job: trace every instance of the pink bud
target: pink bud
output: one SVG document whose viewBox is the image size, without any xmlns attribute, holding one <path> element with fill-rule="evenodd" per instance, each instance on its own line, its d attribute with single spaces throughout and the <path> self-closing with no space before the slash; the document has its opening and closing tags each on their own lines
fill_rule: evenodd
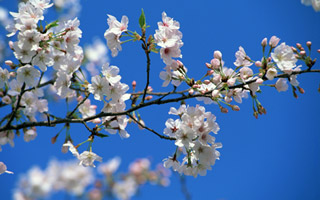
<svg viewBox="0 0 320 200">
<path fill-rule="evenodd" d="M 15 78 L 16 77 L 16 73 L 14 72 L 10 72 L 9 74 L 11 78 Z"/>
<path fill-rule="evenodd" d="M 95 124 L 97 124 L 101 123 L 101 119 L 100 118 L 96 118 L 91 121 Z"/>
<path fill-rule="evenodd" d="M 310 48 L 312 44 L 312 42 L 311 41 L 307 41 L 306 45 Z"/>
<path fill-rule="evenodd" d="M 191 95 L 195 92 L 193 91 L 195 90 L 191 89 L 187 92 Z"/>
<path fill-rule="evenodd" d="M 207 68 L 211 69 L 212 67 L 212 65 L 208 63 L 205 63 Z"/>
<path fill-rule="evenodd" d="M 132 87 L 134 91 L 136 87 L 136 83 L 137 84 L 135 80 L 133 81 L 132 82 Z"/>
<path fill-rule="evenodd" d="M 269 45 L 273 48 L 277 46 L 280 40 L 278 37 L 274 36 L 272 36 L 269 42 Z"/>
<path fill-rule="evenodd" d="M 150 100 L 154 97 L 152 96 L 148 96 L 144 99 L 146 100 Z"/>
<path fill-rule="evenodd" d="M 14 45 L 13 41 L 9 41 L 8 46 L 9 44 L 10 49 L 14 50 L 13 49 L 13 45 Z"/>
<path fill-rule="evenodd" d="M 267 38 L 264 38 L 261 43 L 261 44 L 264 48 L 267 44 Z"/>
<path fill-rule="evenodd" d="M 318 49 L 317 52 L 320 53 L 320 49 Z"/>
<path fill-rule="evenodd" d="M 300 43 L 297 43 L 296 46 L 298 49 L 301 49 L 302 47 Z"/>
<path fill-rule="evenodd" d="M 152 92 L 153 90 L 154 89 L 150 86 L 148 86 L 147 90 L 148 92 Z"/>
<path fill-rule="evenodd" d="M 257 67 L 261 67 L 262 65 L 263 64 L 259 61 L 256 61 L 255 64 Z"/>
<path fill-rule="evenodd" d="M 233 105 L 232 108 L 233 111 L 240 111 L 240 107 L 236 105 Z"/>
<path fill-rule="evenodd" d="M 177 59 L 177 63 L 179 67 L 183 67 L 184 66 L 182 62 L 178 60 Z"/>
<path fill-rule="evenodd" d="M 301 51 L 300 54 L 300 55 L 305 56 L 306 54 L 306 52 L 305 51 Z"/>
<path fill-rule="evenodd" d="M 292 51 L 297 52 L 297 49 L 295 47 L 291 47 Z"/>
<path fill-rule="evenodd" d="M 215 98 L 219 97 L 220 92 L 218 91 L 220 90 L 214 90 L 212 93 L 212 97 Z"/>
<path fill-rule="evenodd" d="M 5 64 L 9 66 L 13 66 L 13 62 L 11 60 L 7 60 L 6 59 Z"/>
<path fill-rule="evenodd" d="M 263 79 L 259 78 L 256 80 L 257 85 L 258 84 L 262 84 L 264 82 Z"/>
<path fill-rule="evenodd" d="M 214 51 L 214 58 L 216 58 L 220 60 L 222 59 L 222 53 L 221 52 L 217 50 L 218 51 Z"/>
<path fill-rule="evenodd" d="M 214 69 L 219 69 L 220 65 L 220 60 L 216 58 L 215 58 L 211 60 L 211 64 Z"/>
<path fill-rule="evenodd" d="M 228 109 L 223 107 L 220 107 L 221 112 L 224 113 L 228 113 Z"/>
<path fill-rule="evenodd" d="M 211 75 L 215 72 L 212 70 L 208 70 L 206 75 L 210 76 Z"/>
<path fill-rule="evenodd" d="M 77 99 L 78 102 L 80 102 L 84 99 L 83 98 L 82 96 L 78 96 Z"/>
<path fill-rule="evenodd" d="M 207 85 L 211 83 L 210 82 L 209 80 L 204 80 L 203 83 Z"/>
</svg>

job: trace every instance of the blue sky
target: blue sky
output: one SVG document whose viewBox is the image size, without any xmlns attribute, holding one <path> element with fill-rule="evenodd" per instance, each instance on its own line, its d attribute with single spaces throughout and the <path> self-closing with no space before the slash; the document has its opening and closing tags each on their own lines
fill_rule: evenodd
<svg viewBox="0 0 320 200">
<path fill-rule="evenodd" d="M 263 93 L 258 96 L 261 103 L 267 110 L 267 114 L 255 119 L 252 114 L 252 100 L 247 98 L 240 106 L 241 111 L 222 114 L 217 106 L 211 105 L 205 107 L 217 116 L 217 121 L 221 129 L 216 137 L 217 141 L 223 144 L 220 159 L 206 177 L 187 177 L 187 186 L 194 200 L 213 199 L 320 199 L 320 170 L 320 131 L 319 127 L 320 95 L 317 91 L 320 81 L 319 74 L 305 74 L 297 77 L 301 86 L 307 92 L 295 100 L 290 89 L 285 93 L 279 93 L 273 88 L 262 87 Z M 182 61 L 188 69 L 188 75 L 199 79 L 206 70 L 205 63 L 210 61 L 214 50 L 221 50 L 226 66 L 231 67 L 235 59 L 235 53 L 241 44 L 252 59 L 258 60 L 262 55 L 260 43 L 263 38 L 275 35 L 288 45 L 294 45 L 298 42 L 304 45 L 309 40 L 313 42 L 312 56 L 320 58 L 316 50 L 320 48 L 320 13 L 316 13 L 312 8 L 302 5 L 299 0 L 245 0 L 219 1 L 213 0 L 187 1 L 120 1 L 97 1 L 81 0 L 82 10 L 79 17 L 83 34 L 81 45 L 92 43 L 94 37 L 100 37 L 104 42 L 103 35 L 107 27 L 107 13 L 120 19 L 123 14 L 129 17 L 129 29 L 139 31 L 138 18 L 143 7 L 149 27 L 146 34 L 153 34 L 163 11 L 179 22 L 183 34 Z M 39 128 L 36 140 L 26 144 L 21 137 L 16 137 L 14 149 L 6 144 L 0 154 L 0 158 L 15 175 L 0 175 L 0 194 L 2 199 L 11 199 L 12 191 L 20 175 L 36 164 L 44 168 L 52 157 L 64 160 L 73 159 L 71 154 L 62 154 L 60 150 L 64 138 L 59 138 L 56 144 L 52 145 L 50 139 L 60 130 L 60 126 L 53 128 Z M 94 151 L 106 160 L 119 155 L 123 161 L 121 169 L 125 172 L 126 166 L 136 158 L 149 157 L 155 165 L 175 151 L 174 142 L 161 140 L 149 132 L 140 130 L 132 123 L 127 129 L 132 136 L 128 139 L 121 139 L 116 135 L 95 141 Z M 110 58 L 110 63 L 119 67 L 123 82 L 129 84 L 134 80 L 138 81 L 137 90 L 142 90 L 145 83 L 145 56 L 138 42 L 123 44 L 123 49 L 116 58 Z M 173 175 L 170 187 L 164 188 L 147 185 L 142 188 L 141 194 L 133 199 L 183 199 L 178 179 Z M 179 104 L 162 105 L 142 109 L 140 113 L 148 126 L 160 132 L 164 129 L 170 107 Z M 160 72 L 165 66 L 158 54 L 152 54 L 151 59 L 151 84 L 155 91 L 166 91 L 172 88 L 161 88 L 162 81 L 158 77 Z M 87 137 L 88 133 L 82 126 L 76 125 L 70 130 L 73 138 L 79 137 L 78 142 Z M 16 0 L 1 0 L 0 5 L 12 11 L 17 11 Z M 48 108 L 63 116 L 65 107 L 62 100 L 59 106 Z M 191 100 L 186 102 L 193 106 L 202 102 Z M 48 19 L 54 19 L 48 12 Z M 319 63 L 314 67 L 319 69 Z"/>
</svg>

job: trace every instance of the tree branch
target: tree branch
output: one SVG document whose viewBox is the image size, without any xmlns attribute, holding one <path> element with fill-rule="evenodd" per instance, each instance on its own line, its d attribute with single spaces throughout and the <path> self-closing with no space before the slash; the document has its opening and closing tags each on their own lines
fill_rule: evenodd
<svg viewBox="0 0 320 200">
<path fill-rule="evenodd" d="M 169 136 L 164 136 L 160 134 L 152 129 L 146 126 L 141 123 L 135 118 L 130 114 L 127 114 L 127 116 L 128 116 L 140 126 L 143 128 L 144 128 L 155 134 L 162 139 L 172 140 L 176 140 L 176 138 L 168 137 Z"/>
</svg>

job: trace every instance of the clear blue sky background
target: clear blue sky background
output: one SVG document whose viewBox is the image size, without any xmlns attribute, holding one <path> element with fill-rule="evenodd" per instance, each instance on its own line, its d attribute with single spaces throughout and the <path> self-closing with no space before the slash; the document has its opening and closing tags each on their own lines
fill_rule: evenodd
<svg viewBox="0 0 320 200">
<path fill-rule="evenodd" d="M 273 88 L 263 88 L 263 93 L 258 95 L 261 103 L 267 110 L 267 115 L 261 116 L 256 120 L 252 114 L 252 99 L 245 100 L 241 106 L 241 111 L 222 114 L 216 105 L 207 106 L 207 109 L 215 114 L 221 129 L 216 137 L 217 141 L 222 142 L 221 158 L 205 177 L 187 177 L 187 186 L 194 200 L 215 199 L 220 200 L 247 199 L 320 199 L 320 130 L 319 126 L 320 95 L 317 91 L 320 81 L 320 75 L 307 74 L 297 77 L 306 93 L 295 100 L 290 89 L 285 93 L 279 93 Z M 263 38 L 275 35 L 288 44 L 293 46 L 297 41 L 304 45 L 307 40 L 314 42 L 312 55 L 320 57 L 316 50 L 320 45 L 320 13 L 316 13 L 312 8 L 302 5 L 299 0 L 244 0 L 218 1 L 214 0 L 184 1 L 163 0 L 159 1 L 144 0 L 140 1 L 102 1 L 82 0 L 82 10 L 79 17 L 83 34 L 81 45 L 92 43 L 92 38 L 97 36 L 104 40 L 103 35 L 107 27 L 107 14 L 115 15 L 119 20 L 123 14 L 129 16 L 129 30 L 139 30 L 138 21 L 142 7 L 145 12 L 149 27 L 147 34 L 153 34 L 163 11 L 180 22 L 184 45 L 182 49 L 183 57 L 182 61 L 188 69 L 189 76 L 199 78 L 206 69 L 204 63 L 210 61 L 214 50 L 221 50 L 225 65 L 231 67 L 236 59 L 234 55 L 240 45 L 244 47 L 248 55 L 257 61 L 262 55 L 260 43 Z M 16 146 L 12 148 L 6 144 L 0 154 L 0 158 L 15 175 L 0 175 L 0 199 L 11 199 L 12 191 L 20 175 L 36 164 L 44 168 L 52 157 L 64 160 L 73 158 L 71 154 L 61 154 L 60 149 L 64 138 L 59 138 L 56 144 L 52 145 L 49 140 L 62 126 L 51 128 L 39 128 L 36 140 L 26 144 L 21 137 L 15 139 Z M 136 158 L 149 156 L 153 163 L 158 163 L 175 151 L 174 142 L 161 140 L 151 133 L 139 130 L 133 123 L 126 128 L 131 135 L 130 139 L 122 140 L 116 135 L 108 138 L 95 140 L 94 151 L 106 160 L 119 155 L 123 161 L 121 170 L 125 171 L 128 164 Z M 134 80 L 138 81 L 137 89 L 142 90 L 145 83 L 145 57 L 139 43 L 123 44 L 123 51 L 115 58 L 110 59 L 111 64 L 119 66 L 123 82 L 130 84 Z M 132 199 L 183 199 L 177 176 L 173 176 L 171 186 L 167 188 L 163 188 L 147 185 L 143 187 L 139 196 Z M 178 107 L 178 103 L 160 107 L 155 106 L 141 110 L 141 114 L 147 125 L 161 133 L 164 128 L 170 106 Z M 151 84 L 156 91 L 166 91 L 172 88 L 161 88 L 162 81 L 157 77 L 164 66 L 158 54 L 152 54 L 151 59 Z M 89 133 L 82 127 L 76 125 L 70 130 L 73 138 L 79 137 L 77 143 L 85 139 Z M 17 11 L 16 0 L 1 0 L 0 5 L 12 11 Z M 63 116 L 65 107 L 62 105 L 49 108 L 58 115 Z M 191 100 L 186 102 L 193 106 L 200 102 Z M 318 63 L 315 68 L 320 68 Z"/>
</svg>

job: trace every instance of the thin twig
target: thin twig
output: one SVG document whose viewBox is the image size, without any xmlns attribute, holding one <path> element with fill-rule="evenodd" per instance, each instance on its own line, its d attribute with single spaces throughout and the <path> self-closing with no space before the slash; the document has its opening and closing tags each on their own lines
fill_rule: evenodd
<svg viewBox="0 0 320 200">
<path fill-rule="evenodd" d="M 164 136 L 160 134 L 152 129 L 144 125 L 134 118 L 131 114 L 127 114 L 127 116 L 128 116 L 133 120 L 140 126 L 143 128 L 144 128 L 155 134 L 162 139 L 172 140 L 176 140 L 176 138 L 168 137 L 169 136 Z"/>
<path fill-rule="evenodd" d="M 24 94 L 25 90 L 24 90 L 26 85 L 27 84 L 23 83 L 20 94 L 19 93 L 18 99 L 16 105 L 16 106 L 13 110 L 11 114 L 11 116 L 7 122 L 7 125 L 6 123 L 5 127 L 9 127 L 11 124 L 11 123 L 15 117 L 17 111 L 20 106 L 20 102 L 23 94 Z"/>
<path fill-rule="evenodd" d="M 144 36 L 143 39 L 144 44 L 142 45 L 145 51 L 145 52 L 147 59 L 147 71 L 146 69 L 147 75 L 147 79 L 145 88 L 143 93 L 143 97 L 141 101 L 141 104 L 143 104 L 145 99 L 148 88 L 150 81 L 149 82 L 150 76 L 150 66 L 151 62 L 149 54 L 150 54 L 150 52 L 148 48 L 149 48 L 149 45 L 146 43 L 145 38 Z"/>
<path fill-rule="evenodd" d="M 72 112 L 70 112 L 67 116 L 67 118 L 70 118 L 73 114 L 79 107 L 80 106 L 87 100 L 90 95 L 90 93 L 87 93 L 85 97 L 86 98 L 83 98 L 81 102 L 79 102 Z"/>
</svg>

